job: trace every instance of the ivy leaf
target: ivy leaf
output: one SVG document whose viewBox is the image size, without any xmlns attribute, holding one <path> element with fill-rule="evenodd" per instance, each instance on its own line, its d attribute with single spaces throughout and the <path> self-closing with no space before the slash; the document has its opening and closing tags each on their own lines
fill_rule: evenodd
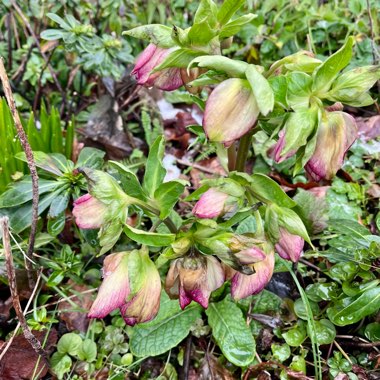
<svg viewBox="0 0 380 380">
<path fill-rule="evenodd" d="M 133 355 L 141 357 L 156 356 L 164 353 L 179 344 L 188 334 L 192 325 L 201 316 L 200 312 L 201 308 L 197 304 L 193 303 L 184 310 L 180 309 L 178 301 L 170 300 L 164 291 L 162 293 L 159 313 L 153 321 L 137 325 L 132 328 L 132 334 L 130 338 L 130 349 Z"/>
<path fill-rule="evenodd" d="M 249 365 L 254 358 L 255 352 L 255 341 L 239 307 L 234 303 L 225 298 L 223 301 L 216 303 L 211 303 L 206 311 L 208 318 L 208 322 L 212 329 L 213 335 L 218 345 L 227 359 L 232 363 L 238 366 L 243 367 Z"/>
</svg>

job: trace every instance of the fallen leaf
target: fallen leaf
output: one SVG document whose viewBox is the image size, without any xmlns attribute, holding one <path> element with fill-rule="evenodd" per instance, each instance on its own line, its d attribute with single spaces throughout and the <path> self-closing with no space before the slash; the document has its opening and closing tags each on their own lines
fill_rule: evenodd
<svg viewBox="0 0 380 380">
<path fill-rule="evenodd" d="M 41 379 L 48 373 L 48 367 L 35 351 L 23 335 L 16 336 L 0 363 L 0 378 L 6 380 Z M 46 334 L 49 334 L 46 342 L 44 346 L 45 351 L 50 355 L 53 350 L 58 338 L 57 332 L 54 328 L 49 331 L 33 331 L 33 335 L 39 340 L 41 344 L 45 341 Z"/>
</svg>

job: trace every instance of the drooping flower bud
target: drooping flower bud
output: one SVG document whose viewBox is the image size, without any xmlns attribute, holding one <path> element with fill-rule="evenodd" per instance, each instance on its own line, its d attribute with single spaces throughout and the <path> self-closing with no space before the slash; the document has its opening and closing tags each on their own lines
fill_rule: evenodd
<svg viewBox="0 0 380 380">
<path fill-rule="evenodd" d="M 220 263 L 217 259 L 211 256 L 199 256 L 197 257 L 187 257 L 174 260 L 171 264 L 169 271 L 167 275 L 165 288 L 168 294 L 174 298 L 179 298 L 181 308 L 184 309 L 192 300 L 200 304 L 202 307 L 207 308 L 211 292 L 219 288 L 224 282 L 224 272 Z"/>
<path fill-rule="evenodd" d="M 138 84 L 147 86 L 149 87 L 154 86 L 162 90 L 168 91 L 172 91 L 182 86 L 183 82 L 179 68 L 168 68 L 152 73 L 153 70 L 161 64 L 164 60 L 173 50 L 173 48 L 167 49 L 159 47 L 153 44 L 149 44 L 147 48 L 143 51 L 137 59 L 135 66 L 131 73 L 136 79 Z"/>
<path fill-rule="evenodd" d="M 250 85 L 248 81 L 242 79 L 232 78 L 224 81 L 217 86 L 213 91 L 207 101 L 205 111 L 203 122 L 204 129 L 207 136 L 211 141 L 224 143 L 225 146 L 229 146 L 236 140 L 248 132 L 253 126 L 259 114 L 259 109 Z"/>
<path fill-rule="evenodd" d="M 312 156 L 304 168 L 314 181 L 318 181 L 322 179 L 332 179 L 337 172 L 341 167 L 343 163 L 344 157 L 347 151 L 357 138 L 358 131 L 356 123 L 353 117 L 346 113 L 337 111 L 339 112 L 326 112 L 317 132 L 317 137 L 316 148 Z"/>
<path fill-rule="evenodd" d="M 75 218 L 76 223 L 79 228 L 86 229 L 97 229 L 101 227 L 105 220 L 108 208 L 105 204 L 93 197 L 89 194 L 86 194 L 74 201 L 74 207 L 72 212 Z"/>
<path fill-rule="evenodd" d="M 200 218 L 209 218 L 209 219 L 217 217 L 222 216 L 227 213 L 233 212 L 236 208 L 236 199 L 228 194 L 220 191 L 214 188 L 211 188 L 204 193 L 203 193 L 191 212 L 197 217 Z"/>
<path fill-rule="evenodd" d="M 112 311 L 119 308 L 123 317 L 127 324 L 132 325 L 142 322 L 146 322 L 154 318 L 158 311 L 159 305 L 161 287 L 160 276 L 154 264 L 150 259 L 147 251 L 140 250 L 136 250 L 129 252 L 122 252 L 111 254 L 105 258 L 103 268 L 103 282 L 99 289 L 97 297 L 88 313 L 88 317 L 93 318 L 103 318 Z"/>
<path fill-rule="evenodd" d="M 147 251 L 138 251 L 136 250 L 131 252 L 128 263 L 128 267 L 131 280 L 131 294 L 127 302 L 119 308 L 126 323 L 132 326 L 138 323 L 150 321 L 155 317 L 158 312 L 160 304 L 161 282 L 160 276 L 155 265 L 150 259 Z"/>
<path fill-rule="evenodd" d="M 297 235 L 292 234 L 284 228 L 280 228 L 280 238 L 277 244 L 275 244 L 275 248 L 279 255 L 284 259 L 289 260 L 293 262 L 298 262 L 302 252 L 304 245 L 304 239 Z"/>
<path fill-rule="evenodd" d="M 260 246 L 263 242 L 254 238 L 242 235 L 226 232 L 227 233 L 218 234 L 211 237 L 207 237 L 204 239 L 197 239 L 197 245 L 199 250 L 205 253 L 216 255 L 223 263 L 240 272 L 246 274 L 252 274 L 253 270 L 249 264 L 255 263 L 264 259 L 265 255 Z"/>
<path fill-rule="evenodd" d="M 267 243 L 265 249 L 266 254 L 264 259 L 258 262 L 251 265 L 253 269 L 254 273 L 250 275 L 246 275 L 242 273 L 238 272 L 232 272 L 229 269 L 230 276 L 232 276 L 231 283 L 231 294 L 234 299 L 237 300 L 256 294 L 263 290 L 264 288 L 270 280 L 272 276 L 274 268 L 274 256 L 273 247 Z"/>
</svg>

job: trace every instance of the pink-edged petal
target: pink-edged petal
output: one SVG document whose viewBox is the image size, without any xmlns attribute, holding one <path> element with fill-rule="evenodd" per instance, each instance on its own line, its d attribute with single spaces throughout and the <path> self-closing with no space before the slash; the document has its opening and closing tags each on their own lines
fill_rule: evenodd
<svg viewBox="0 0 380 380">
<path fill-rule="evenodd" d="M 88 318 L 103 318 L 112 311 L 122 306 L 125 302 L 129 294 L 130 290 L 128 274 L 127 254 L 124 252 L 109 255 L 105 258 L 103 266 L 103 281 L 99 289 L 97 297 L 92 306 L 88 314 Z"/>
<path fill-rule="evenodd" d="M 211 256 L 207 256 L 206 258 L 207 266 L 207 284 L 208 288 L 211 292 L 216 290 L 222 286 L 225 280 L 225 275 L 224 270 L 221 264 L 215 257 Z"/>
<path fill-rule="evenodd" d="M 264 260 L 266 256 L 264 252 L 259 248 L 254 246 L 240 251 L 240 252 L 235 253 L 235 257 L 238 259 L 241 264 L 251 264 Z"/>
<path fill-rule="evenodd" d="M 264 288 L 270 280 L 272 276 L 274 268 L 274 252 L 268 252 L 265 259 L 253 265 L 254 267 L 255 273 L 251 275 L 245 275 L 241 273 L 236 272 L 231 281 L 231 291 L 232 297 L 236 300 L 244 298 L 258 293 L 264 289 Z"/>
<path fill-rule="evenodd" d="M 298 262 L 302 252 L 304 245 L 304 239 L 297 235 L 293 235 L 284 228 L 280 228 L 280 238 L 279 242 L 274 246 L 279 255 L 284 259 L 289 260 L 293 262 Z"/>
<path fill-rule="evenodd" d="M 327 120 L 322 122 L 318 129 L 316 148 L 312 156 L 304 168 L 313 180 L 318 181 L 322 179 L 332 179 L 338 170 L 341 168 L 346 152 L 355 141 L 357 137 L 358 131 L 355 119 L 351 116 L 343 112 L 331 112 L 326 115 Z"/>
<path fill-rule="evenodd" d="M 282 129 L 279 133 L 279 139 L 277 143 L 275 145 L 272 152 L 272 156 L 277 163 L 280 163 L 289 158 L 293 156 L 296 152 L 296 150 L 293 150 L 282 156 L 282 152 L 285 147 L 286 143 L 286 136 L 285 129 Z"/>
<path fill-rule="evenodd" d="M 107 212 L 107 207 L 100 201 L 93 197 L 89 194 L 85 194 L 76 200 L 74 203 L 73 211 L 72 212 L 75 218 L 76 223 L 79 228 L 86 229 L 96 229 L 101 227 L 104 222 L 104 219 Z"/>
<path fill-rule="evenodd" d="M 224 193 L 212 188 L 203 193 L 198 201 L 194 207 L 192 213 L 199 218 L 214 218 L 219 216 L 223 213 L 226 202 L 229 196 L 228 194 Z"/>
<path fill-rule="evenodd" d="M 138 57 L 136 61 L 135 66 L 131 73 L 133 75 L 137 74 L 139 70 L 149 62 L 156 51 L 157 50 L 157 46 L 151 43 L 144 50 Z"/>
<path fill-rule="evenodd" d="M 145 84 L 148 86 L 154 86 L 162 90 L 167 91 L 172 91 L 177 89 L 183 85 L 183 83 L 180 72 L 180 69 L 176 68 L 169 68 L 157 72 L 150 75 Z"/>
<path fill-rule="evenodd" d="M 249 131 L 256 121 L 259 113 L 259 109 L 251 88 L 247 80 L 232 78 L 224 81 L 215 88 L 207 100 L 206 105 L 203 122 L 203 126 L 206 134 L 211 141 L 220 142 L 230 145 L 234 141 L 238 139 Z"/>
</svg>

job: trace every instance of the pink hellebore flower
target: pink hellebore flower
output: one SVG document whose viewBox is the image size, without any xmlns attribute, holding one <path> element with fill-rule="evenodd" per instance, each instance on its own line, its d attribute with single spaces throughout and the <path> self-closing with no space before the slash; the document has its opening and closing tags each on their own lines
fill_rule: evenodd
<svg viewBox="0 0 380 380">
<path fill-rule="evenodd" d="M 121 313 L 125 321 L 129 325 L 133 325 L 137 323 L 149 321 L 155 317 L 159 309 L 161 286 L 160 276 L 154 264 L 149 258 L 148 252 L 135 250 L 130 252 L 123 252 L 111 254 L 105 258 L 103 266 L 103 281 L 99 289 L 98 294 L 88 314 L 88 318 L 103 318 L 115 309 L 120 308 Z"/>
<path fill-rule="evenodd" d="M 86 194 L 74 201 L 74 207 L 72 212 L 75 218 L 76 223 L 79 228 L 86 229 L 97 229 L 101 227 L 104 222 L 105 216 L 107 212 L 107 207 L 105 204 L 93 197 L 89 194 Z"/>
<path fill-rule="evenodd" d="M 162 63 L 167 56 L 173 51 L 173 48 L 167 49 L 159 47 L 153 44 L 149 44 L 147 48 L 143 51 L 137 59 L 135 66 L 131 74 L 135 76 L 138 84 L 150 87 L 154 86 L 162 90 L 169 91 L 175 90 L 183 85 L 183 81 L 181 77 L 181 72 L 179 68 L 168 68 L 152 73 L 153 70 Z"/>
<path fill-rule="evenodd" d="M 230 146 L 235 141 L 248 132 L 254 125 L 260 112 L 255 98 L 249 83 L 246 79 L 230 78 L 219 84 L 213 91 L 207 100 L 204 114 L 203 125 L 206 134 L 210 141 L 221 142 L 226 146 Z"/>
<path fill-rule="evenodd" d="M 289 260 L 293 262 L 297 262 L 301 255 L 304 245 L 304 239 L 297 235 L 292 234 L 284 228 L 280 227 L 280 238 L 277 244 L 275 244 L 275 248 L 279 255 L 284 259 Z"/>
<path fill-rule="evenodd" d="M 223 285 L 225 277 L 224 272 L 220 263 L 217 259 L 211 256 L 197 257 L 196 258 L 188 257 L 175 260 L 172 262 L 166 279 L 166 283 L 165 287 L 168 294 L 172 297 L 179 298 L 180 306 L 183 310 L 193 300 L 201 305 L 202 307 L 207 308 L 211 292 Z"/>
<path fill-rule="evenodd" d="M 284 129 L 282 129 L 279 133 L 279 139 L 273 148 L 272 146 L 270 154 L 274 159 L 276 163 L 280 163 L 289 158 L 293 156 L 296 152 L 296 150 L 293 150 L 289 152 L 283 156 L 281 154 L 286 144 L 286 133 Z"/>
<path fill-rule="evenodd" d="M 235 272 L 232 276 L 231 283 L 231 291 L 232 297 L 236 300 L 238 300 L 261 292 L 270 280 L 272 276 L 274 268 L 274 253 L 271 249 L 269 253 L 268 251 L 264 260 L 254 263 L 252 266 L 255 272 L 254 274 L 248 275 L 243 274 L 239 272 Z"/>
<path fill-rule="evenodd" d="M 347 151 L 357 138 L 358 129 L 354 118 L 346 113 L 337 111 L 335 112 L 327 112 L 324 119 L 320 125 L 317 132 L 317 137 L 316 148 L 312 156 L 305 166 L 307 172 L 313 180 L 318 181 L 324 178 L 328 180 L 332 179 L 336 173 L 342 166 L 345 155 Z"/>
<path fill-rule="evenodd" d="M 193 208 L 192 212 L 196 217 L 201 218 L 209 218 L 209 219 L 221 216 L 226 213 L 233 210 L 236 207 L 233 204 L 227 205 L 227 201 L 230 196 L 223 192 L 217 190 L 213 188 L 211 188 L 204 193 L 203 193 L 198 201 Z"/>
</svg>

